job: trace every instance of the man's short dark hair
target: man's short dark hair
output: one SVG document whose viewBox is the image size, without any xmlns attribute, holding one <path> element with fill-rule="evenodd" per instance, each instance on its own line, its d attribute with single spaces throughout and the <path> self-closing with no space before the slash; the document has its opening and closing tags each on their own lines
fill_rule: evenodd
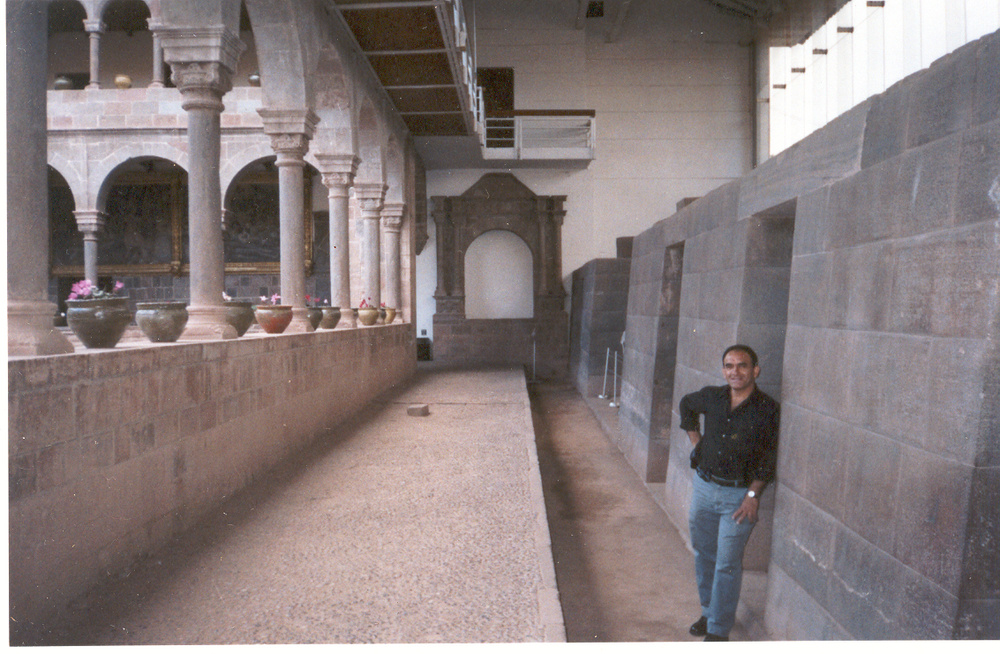
<svg viewBox="0 0 1000 654">
<path fill-rule="evenodd" d="M 741 344 L 735 344 L 730 346 L 723 352 L 722 359 L 724 360 L 726 355 L 732 351 L 740 351 L 745 353 L 750 357 L 753 367 L 758 367 L 758 357 L 755 351 L 749 346 Z"/>
</svg>

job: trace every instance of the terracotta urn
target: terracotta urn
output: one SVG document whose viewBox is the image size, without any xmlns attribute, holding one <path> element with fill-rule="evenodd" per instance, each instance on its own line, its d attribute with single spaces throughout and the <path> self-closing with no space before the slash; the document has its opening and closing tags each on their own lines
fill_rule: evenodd
<svg viewBox="0 0 1000 654">
<path fill-rule="evenodd" d="M 319 326 L 324 329 L 334 329 L 340 320 L 341 312 L 339 307 L 321 307 L 322 317 Z"/>
<path fill-rule="evenodd" d="M 257 321 L 265 332 L 271 334 L 279 334 L 283 332 L 291 322 L 293 315 L 291 305 L 255 305 L 254 310 Z"/>
<path fill-rule="evenodd" d="M 366 308 L 361 308 L 357 309 L 357 317 L 361 324 L 368 326 L 375 325 L 377 320 L 379 317 L 379 309 L 368 307 Z"/>
<path fill-rule="evenodd" d="M 385 307 L 385 318 L 384 320 L 385 324 L 390 324 L 393 322 L 396 315 L 396 309 L 391 307 Z"/>
<path fill-rule="evenodd" d="M 132 313 L 125 298 L 107 298 L 109 299 L 67 300 L 67 308 L 66 315 L 67 323 L 73 332 L 87 348 L 113 348 L 121 338 L 127 326 L 132 320 Z"/>
<path fill-rule="evenodd" d="M 255 318 L 253 303 L 249 301 L 229 300 L 224 302 L 226 309 L 226 319 L 227 323 L 235 328 L 238 336 L 243 336 L 253 323 Z"/>
<path fill-rule="evenodd" d="M 307 317 L 314 330 L 318 328 L 323 317 L 322 309 L 317 307 L 307 307 Z"/>
<path fill-rule="evenodd" d="M 137 303 L 135 318 L 137 324 L 151 342 L 161 343 L 176 342 L 182 333 L 188 321 L 188 313 L 186 309 L 186 303 L 181 301 L 171 301 L 167 302 L 145 302 Z"/>
</svg>

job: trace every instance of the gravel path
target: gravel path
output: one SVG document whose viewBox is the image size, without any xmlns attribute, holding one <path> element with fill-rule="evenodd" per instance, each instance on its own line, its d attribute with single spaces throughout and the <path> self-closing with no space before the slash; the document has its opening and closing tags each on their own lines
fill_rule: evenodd
<svg viewBox="0 0 1000 654">
<path fill-rule="evenodd" d="M 12 635 L 12 641 L 43 645 L 142 645 L 292 643 L 471 643 L 557 641 L 565 636 L 558 602 L 524 375 L 520 370 L 482 372 L 422 371 L 410 387 L 367 408 L 362 418 L 321 435 L 317 443 L 226 503 L 199 527 L 77 603 L 72 613 L 40 633 Z M 407 416 L 408 405 L 429 404 L 429 417 Z"/>
</svg>

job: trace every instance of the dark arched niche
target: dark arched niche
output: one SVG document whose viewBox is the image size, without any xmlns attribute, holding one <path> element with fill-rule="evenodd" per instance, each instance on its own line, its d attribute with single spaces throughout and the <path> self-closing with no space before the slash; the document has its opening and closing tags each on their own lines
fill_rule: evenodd
<svg viewBox="0 0 1000 654">
<path fill-rule="evenodd" d="M 438 284 L 435 294 L 436 310 L 434 317 L 434 359 L 459 363 L 519 363 L 534 367 L 538 375 L 549 376 L 563 373 L 566 363 L 568 318 L 564 308 L 565 292 L 562 285 L 561 262 L 561 230 L 566 196 L 538 196 L 510 173 L 488 173 L 460 196 L 437 196 L 432 199 L 437 238 Z M 493 230 L 505 230 L 515 233 L 524 240 L 532 254 L 534 279 L 534 318 L 513 319 L 468 320 L 465 315 L 465 295 L 464 262 L 467 248 L 479 235 Z M 499 268 L 494 274 L 503 275 L 508 272 Z"/>
</svg>

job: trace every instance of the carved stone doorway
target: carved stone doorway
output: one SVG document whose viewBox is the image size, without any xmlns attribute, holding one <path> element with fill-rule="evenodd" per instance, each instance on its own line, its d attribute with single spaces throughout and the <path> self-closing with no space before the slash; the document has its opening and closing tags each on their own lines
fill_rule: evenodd
<svg viewBox="0 0 1000 654">
<path fill-rule="evenodd" d="M 538 196 L 510 173 L 488 173 L 460 196 L 437 196 L 432 198 L 437 238 L 438 285 L 435 293 L 436 311 L 434 318 L 434 355 L 436 360 L 459 364 L 521 363 L 540 377 L 552 377 L 565 373 L 568 356 L 568 316 L 564 308 L 565 292 L 562 285 L 561 260 L 561 230 L 566 196 Z M 520 237 L 532 253 L 534 304 L 534 318 L 486 319 L 468 319 L 465 314 L 465 252 L 476 238 L 492 230 L 507 230 Z M 506 271 L 498 268 L 493 274 L 504 275 Z"/>
</svg>

